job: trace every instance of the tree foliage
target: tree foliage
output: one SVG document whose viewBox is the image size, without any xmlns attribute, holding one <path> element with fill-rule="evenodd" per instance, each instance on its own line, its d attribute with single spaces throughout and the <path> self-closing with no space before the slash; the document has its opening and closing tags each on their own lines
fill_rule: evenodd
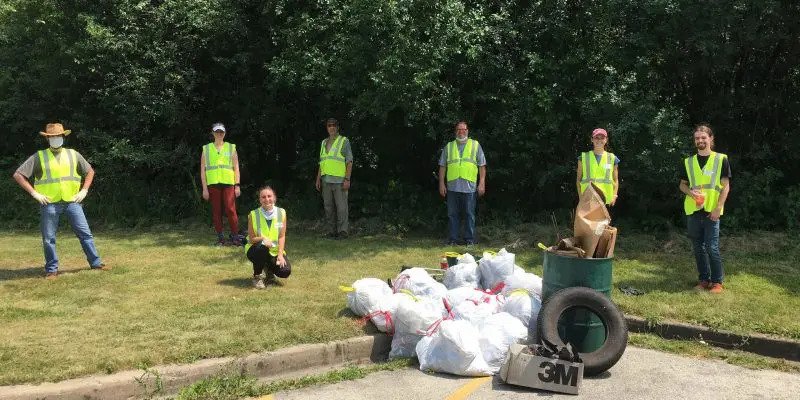
<svg viewBox="0 0 800 400">
<path fill-rule="evenodd" d="M 481 206 L 484 217 L 528 219 L 552 209 L 573 207 L 577 155 L 589 148 L 589 132 L 598 125 L 609 129 L 611 149 L 622 159 L 620 213 L 650 225 L 679 220 L 681 203 L 677 185 L 679 161 L 692 150 L 691 133 L 693 123 L 707 120 L 715 127 L 717 148 L 730 155 L 734 175 L 727 215 L 734 226 L 797 227 L 800 213 L 800 159 L 800 104 L 794 94 L 800 86 L 800 4 L 784 1 L 699 2 L 686 0 L 519 1 L 319 0 L 298 3 L 285 0 L 106 0 L 3 0 L 0 4 L 0 118 L 6 134 L 0 164 L 8 173 L 44 143 L 35 134 L 47 121 L 61 121 L 76 132 L 67 144 L 79 149 L 96 167 L 98 176 L 91 212 L 109 221 L 171 221 L 199 214 L 204 208 L 197 191 L 199 153 L 213 121 L 226 122 L 230 140 L 239 146 L 245 189 L 244 207 L 251 207 L 254 187 L 271 182 L 296 216 L 313 217 L 320 211 L 313 183 L 324 118 L 337 117 L 353 145 L 356 159 L 351 204 L 353 215 L 406 227 L 433 224 L 444 215 L 433 176 L 440 151 L 458 119 L 468 120 L 472 136 L 482 142 L 488 159 L 488 193 Z M 0 200 L 13 204 L 28 201 L 8 180 Z M 31 216 L 16 207 L 0 213 L 2 220 Z"/>
</svg>

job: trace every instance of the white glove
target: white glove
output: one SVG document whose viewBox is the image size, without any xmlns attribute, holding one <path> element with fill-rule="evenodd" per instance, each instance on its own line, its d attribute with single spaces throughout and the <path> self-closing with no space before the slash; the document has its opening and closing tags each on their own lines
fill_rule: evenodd
<svg viewBox="0 0 800 400">
<path fill-rule="evenodd" d="M 45 205 L 49 203 L 48 197 L 36 191 L 33 191 L 30 195 L 42 205 Z"/>
<path fill-rule="evenodd" d="M 75 203 L 79 203 L 83 201 L 87 195 L 88 193 L 89 192 L 85 189 L 81 189 L 74 197 L 74 201 Z"/>
</svg>

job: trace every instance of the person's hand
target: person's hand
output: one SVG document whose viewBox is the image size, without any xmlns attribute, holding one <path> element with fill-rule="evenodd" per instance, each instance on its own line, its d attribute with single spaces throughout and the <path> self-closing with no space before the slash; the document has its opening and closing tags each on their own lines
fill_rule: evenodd
<svg viewBox="0 0 800 400">
<path fill-rule="evenodd" d="M 439 192 L 442 197 L 446 197 L 447 189 L 445 184 L 441 183 L 440 182 L 439 188 Z"/>
<path fill-rule="evenodd" d="M 690 195 L 694 198 L 695 198 L 702 195 L 704 193 L 698 189 L 691 189 L 690 191 Z"/>
<path fill-rule="evenodd" d="M 482 181 L 478 186 L 477 190 L 479 196 L 483 196 L 485 193 L 485 185 Z"/>
<path fill-rule="evenodd" d="M 276 265 L 282 267 L 283 267 L 286 265 L 286 261 L 283 255 L 281 254 L 279 254 L 276 258 Z"/>
<path fill-rule="evenodd" d="M 49 199 L 44 195 L 36 191 L 32 191 L 31 195 L 34 199 L 42 205 L 45 205 L 49 203 Z"/>
<path fill-rule="evenodd" d="M 241 194 L 241 190 L 240 186 L 235 186 L 235 197 L 239 198 Z"/>
<path fill-rule="evenodd" d="M 709 219 L 713 221 L 719 221 L 721 213 L 721 209 L 720 207 L 716 207 L 709 215 Z"/>
<path fill-rule="evenodd" d="M 81 189 L 74 197 L 74 202 L 76 203 L 80 203 L 84 200 L 88 193 L 89 192 L 85 189 Z"/>
<path fill-rule="evenodd" d="M 347 179 L 343 181 L 342 188 L 344 191 L 348 191 L 350 187 L 350 181 L 351 180 Z"/>
<path fill-rule="evenodd" d="M 320 177 L 317 177 L 315 184 L 315 187 L 317 191 L 320 191 L 321 189 L 321 181 Z"/>
<path fill-rule="evenodd" d="M 274 246 L 273 242 L 269 239 L 268 238 L 264 238 L 262 241 L 262 243 L 265 247 L 270 248 Z"/>
<path fill-rule="evenodd" d="M 208 200 L 209 198 L 209 192 L 207 188 L 204 188 L 202 194 L 202 196 L 204 200 Z"/>
</svg>

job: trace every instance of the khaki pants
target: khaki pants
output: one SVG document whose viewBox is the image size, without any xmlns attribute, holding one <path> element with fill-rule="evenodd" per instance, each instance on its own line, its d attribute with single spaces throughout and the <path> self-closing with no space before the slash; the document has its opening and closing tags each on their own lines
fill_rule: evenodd
<svg viewBox="0 0 800 400">
<path fill-rule="evenodd" d="M 347 233 L 349 228 L 348 223 L 348 191 L 342 190 L 342 183 L 332 183 L 322 182 L 321 188 L 324 206 L 327 219 L 332 232 L 339 233 L 343 232 Z"/>
</svg>

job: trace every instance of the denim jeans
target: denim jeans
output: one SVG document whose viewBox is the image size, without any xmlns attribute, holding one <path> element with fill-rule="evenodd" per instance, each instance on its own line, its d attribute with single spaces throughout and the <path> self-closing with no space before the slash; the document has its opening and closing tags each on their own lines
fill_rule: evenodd
<svg viewBox="0 0 800 400">
<path fill-rule="evenodd" d="M 56 202 L 40 206 L 41 222 L 41 230 L 44 253 L 46 262 L 45 267 L 46 272 L 56 272 L 58 268 L 58 259 L 56 251 L 56 235 L 61 214 L 66 213 L 72 229 L 78 238 L 91 268 L 99 268 L 102 262 L 95 246 L 92 234 L 82 208 L 82 204 L 71 202 Z"/>
<path fill-rule="evenodd" d="M 458 241 L 459 233 L 462 217 L 465 221 L 464 242 L 475 243 L 475 213 L 477 192 L 467 193 L 448 191 L 446 197 L 448 213 L 449 227 L 449 241 Z"/>
<path fill-rule="evenodd" d="M 709 213 L 697 212 L 687 217 L 687 225 L 688 235 L 691 240 L 694 254 L 696 261 L 699 281 L 710 281 L 716 283 L 723 283 L 723 268 L 719 245 L 720 221 L 713 221 L 708 217 Z"/>
</svg>

